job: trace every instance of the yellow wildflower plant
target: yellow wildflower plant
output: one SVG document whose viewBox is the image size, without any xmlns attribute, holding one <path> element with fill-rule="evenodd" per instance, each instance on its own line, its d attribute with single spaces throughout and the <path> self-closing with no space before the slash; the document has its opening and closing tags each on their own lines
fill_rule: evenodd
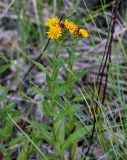
<svg viewBox="0 0 127 160">
<path fill-rule="evenodd" d="M 74 22 L 69 21 L 66 19 L 65 18 L 64 24 L 66 29 L 69 30 L 70 33 L 74 34 L 75 32 L 78 28 L 78 26 L 73 23 Z"/>
<path fill-rule="evenodd" d="M 48 32 L 47 31 L 48 35 L 48 38 L 55 39 L 59 38 L 62 34 L 62 31 L 60 27 L 58 26 L 51 26 Z"/>
<path fill-rule="evenodd" d="M 58 26 L 59 24 L 59 18 L 58 17 L 55 17 L 48 19 L 45 24 L 45 25 L 50 27 L 54 26 Z"/>
<path fill-rule="evenodd" d="M 88 31 L 84 29 L 80 28 L 82 29 L 79 29 L 79 35 L 80 35 L 85 38 L 87 38 L 89 35 Z"/>
<path fill-rule="evenodd" d="M 49 19 L 48 19 L 45 24 L 45 25 L 49 27 L 49 31 L 46 33 L 48 33 L 48 37 L 52 39 L 56 39 L 60 37 L 65 30 L 67 30 L 72 34 L 75 36 L 82 36 L 83 38 L 87 38 L 89 35 L 89 33 L 87 32 L 88 31 L 82 28 L 80 28 L 71 21 L 70 21 L 66 19 L 62 22 L 61 23 L 58 17 L 54 17 Z"/>
</svg>

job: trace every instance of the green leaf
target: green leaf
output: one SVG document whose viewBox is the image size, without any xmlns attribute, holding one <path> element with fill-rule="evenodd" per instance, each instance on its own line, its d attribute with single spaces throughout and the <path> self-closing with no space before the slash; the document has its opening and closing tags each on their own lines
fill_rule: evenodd
<svg viewBox="0 0 127 160">
<path fill-rule="evenodd" d="M 50 94 L 45 91 L 44 91 L 40 88 L 38 86 L 34 86 L 34 88 L 33 88 L 36 94 L 37 93 L 43 101 L 44 97 L 45 96 L 50 96 Z"/>
<path fill-rule="evenodd" d="M 10 66 L 10 64 L 6 64 L 0 67 L 0 74 L 1 74 L 7 70 Z"/>
<path fill-rule="evenodd" d="M 80 70 L 82 71 L 77 70 L 73 72 L 75 76 L 74 77 L 75 80 L 77 80 L 83 76 L 84 76 L 89 72 L 86 70 Z"/>
<path fill-rule="evenodd" d="M 61 83 L 60 83 L 55 82 L 55 95 L 57 95 L 61 94 L 67 90 L 69 89 L 67 88 L 73 87 L 73 86 L 75 82 L 75 80 L 73 79 L 65 82 L 61 81 Z M 60 82 L 60 80 L 58 81 Z"/>
<path fill-rule="evenodd" d="M 9 112 L 11 113 L 15 112 L 15 111 L 13 107 L 13 104 L 15 103 L 11 103 L 5 106 L 7 107 L 4 108 L 0 108 L 0 112 L 4 117 L 5 115 L 6 114 Z M 5 118 L 6 118 L 6 117 L 5 116 Z"/>
<path fill-rule="evenodd" d="M 43 103 L 43 111 L 46 116 L 50 118 L 51 118 L 52 107 L 50 103 L 50 102 L 47 101 L 49 100 L 44 100 Z M 42 108 L 42 107 L 41 106 L 41 108 Z"/>
<path fill-rule="evenodd" d="M 91 125 L 89 126 L 87 126 L 80 129 L 76 131 L 67 138 L 61 147 L 62 151 L 64 151 L 66 149 L 76 141 L 80 138 L 84 136 L 85 134 L 89 133 L 92 127 Z"/>
<path fill-rule="evenodd" d="M 53 141 L 51 140 L 53 140 L 51 132 L 50 132 L 52 128 L 48 125 L 44 124 L 40 124 L 36 122 L 31 121 L 27 121 L 30 123 L 30 127 L 34 128 L 33 129 L 33 131 L 34 135 L 33 133 L 34 137 L 35 137 L 39 139 L 43 139 L 47 141 L 48 143 L 53 144 Z"/>
<path fill-rule="evenodd" d="M 22 148 L 21 153 L 20 151 L 18 158 L 17 156 L 17 160 L 27 160 L 27 158 L 29 147 L 29 142 L 27 141 L 22 142 L 24 143 L 22 146 Z"/>
<path fill-rule="evenodd" d="M 87 100 L 91 98 L 91 95 L 90 95 L 86 93 L 81 93 L 83 94 L 80 93 L 78 94 L 77 94 L 73 100 L 73 102 L 76 101 L 84 101 L 84 96 L 85 98 L 86 100 L 87 98 Z"/>
<path fill-rule="evenodd" d="M 80 107 L 80 105 L 70 105 L 67 107 L 63 107 L 60 112 L 56 114 L 56 121 L 58 117 L 58 119 L 60 119 L 64 117 L 71 116 L 69 117 L 73 117 L 76 112 Z"/>
<path fill-rule="evenodd" d="M 37 67 L 45 73 L 47 72 L 47 68 L 44 67 L 41 63 L 34 61 L 32 61 Z"/>
<path fill-rule="evenodd" d="M 59 143 L 59 148 L 60 146 L 64 141 L 65 137 L 65 119 L 63 116 L 60 120 L 59 118 L 57 121 L 56 120 L 54 126 L 57 139 L 57 140 Z"/>
<path fill-rule="evenodd" d="M 66 133 L 69 134 L 71 133 L 75 126 L 75 122 L 74 117 L 73 119 L 67 122 L 66 125 Z"/>
<path fill-rule="evenodd" d="M 9 147 L 12 147 L 17 144 L 23 141 L 25 137 L 23 135 L 19 135 L 21 136 L 18 136 L 11 140 L 9 144 Z"/>
<path fill-rule="evenodd" d="M 0 89 L 0 102 L 4 100 L 8 93 L 9 89 L 10 88 L 4 88 L 0 87 L 1 91 Z"/>
<path fill-rule="evenodd" d="M 59 160 L 59 154 L 57 153 L 47 153 L 46 155 L 48 159 L 49 160 Z M 37 159 L 39 160 L 45 160 L 44 157 L 40 157 L 40 158 Z M 31 160 L 30 158 L 29 160 Z"/>
<path fill-rule="evenodd" d="M 4 140 L 8 138 L 8 134 L 4 129 L 4 128 L 1 129 L 0 127 L 0 140 Z"/>
</svg>

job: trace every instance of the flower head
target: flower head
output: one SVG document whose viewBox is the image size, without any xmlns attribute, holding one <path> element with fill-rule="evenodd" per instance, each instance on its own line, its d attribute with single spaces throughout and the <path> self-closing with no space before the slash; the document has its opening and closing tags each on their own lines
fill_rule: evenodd
<svg viewBox="0 0 127 160">
<path fill-rule="evenodd" d="M 78 27 L 72 22 L 67 20 L 67 18 L 64 22 L 64 24 L 66 28 L 67 29 L 68 29 L 70 33 L 74 34 Z"/>
<path fill-rule="evenodd" d="M 59 18 L 58 17 L 54 17 L 49 19 L 48 19 L 46 23 L 44 24 L 47 26 L 52 27 L 50 26 L 55 26 L 59 25 Z"/>
<path fill-rule="evenodd" d="M 89 35 L 88 31 L 84 29 L 79 29 L 79 35 L 80 35 L 85 38 L 87 38 Z"/>
<path fill-rule="evenodd" d="M 48 19 L 45 24 L 45 25 L 49 27 L 49 29 L 47 33 L 48 33 L 48 37 L 52 39 L 56 39 L 60 37 L 65 30 L 69 31 L 69 32 L 75 36 L 83 36 L 81 37 L 87 38 L 89 35 L 88 31 L 82 28 L 80 28 L 71 21 L 70 21 L 66 19 L 62 22 L 61 23 L 58 17 L 54 17 L 49 19 Z"/>
<path fill-rule="evenodd" d="M 48 32 L 46 33 L 48 33 L 48 37 L 52 39 L 56 39 L 60 37 L 62 33 L 61 28 L 58 26 L 51 26 Z"/>
</svg>

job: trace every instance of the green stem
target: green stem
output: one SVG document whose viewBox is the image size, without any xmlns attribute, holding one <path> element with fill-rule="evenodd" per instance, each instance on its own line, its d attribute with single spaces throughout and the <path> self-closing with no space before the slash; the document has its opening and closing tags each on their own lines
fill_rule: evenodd
<svg viewBox="0 0 127 160">
<path fill-rule="evenodd" d="M 57 67 L 57 63 L 59 54 L 58 48 L 59 50 L 59 45 L 58 41 L 55 41 L 55 48 L 53 60 L 53 67 L 51 79 L 52 79 L 51 84 L 51 88 L 50 89 L 52 100 L 51 98 L 52 113 L 54 113 L 56 109 L 56 104 L 54 100 L 55 90 L 55 84 L 54 86 L 55 82 L 55 81 L 58 75 Z M 57 141 L 57 139 L 54 126 L 54 118 L 52 115 L 52 129 L 54 140 L 55 141 Z"/>
<path fill-rule="evenodd" d="M 72 156 L 73 158 L 71 159 L 76 160 L 76 155 L 77 147 L 77 143 L 76 141 L 73 145 L 72 150 Z"/>
<path fill-rule="evenodd" d="M 73 43 L 73 47 L 71 53 L 69 54 L 68 61 L 69 59 L 68 64 L 68 73 L 67 71 L 68 75 L 68 81 L 70 81 L 72 79 L 73 67 L 72 57 L 74 56 L 74 52 L 76 51 L 78 39 L 76 38 Z M 73 92 L 73 87 L 69 88 L 67 92 L 67 96 L 68 98 L 72 96 Z"/>
</svg>

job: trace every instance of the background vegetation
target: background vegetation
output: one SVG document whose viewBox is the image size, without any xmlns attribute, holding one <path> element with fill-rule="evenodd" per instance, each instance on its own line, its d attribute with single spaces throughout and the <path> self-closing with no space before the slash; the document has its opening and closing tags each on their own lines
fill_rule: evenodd
<svg viewBox="0 0 127 160">
<path fill-rule="evenodd" d="M 112 33 L 113 14 L 115 10 L 115 4 L 117 1 L 100 0 L 95 1 L 83 0 L 63 0 L 26 0 L 1 0 L 0 3 L 0 160 L 41 160 L 45 159 L 54 160 L 79 160 L 83 159 L 104 160 L 125 160 L 127 156 L 127 102 L 126 98 L 127 88 L 127 78 L 126 74 L 127 66 L 127 53 L 126 34 L 127 26 L 126 22 L 127 16 L 127 1 L 121 1 L 117 14 L 115 23 L 114 32 Z M 48 31 L 44 24 L 47 19 L 56 16 L 60 17 L 64 15 L 66 17 L 70 16 L 69 19 L 79 26 L 88 30 L 90 35 L 87 39 L 81 37 L 77 40 L 72 36 L 66 35 L 56 43 L 53 39 L 50 41 L 44 53 L 42 52 L 48 40 L 46 32 Z M 105 66 L 105 61 L 104 53 L 108 55 L 108 59 Z M 22 79 L 26 73 L 29 73 L 24 80 Z M 43 53 L 39 61 L 36 58 Z M 34 68 L 28 72 L 29 68 L 34 65 Z M 100 67 L 102 63 L 102 71 Z M 92 132 L 95 124 L 94 132 Z M 107 39 L 109 42 L 107 45 Z"/>
</svg>

